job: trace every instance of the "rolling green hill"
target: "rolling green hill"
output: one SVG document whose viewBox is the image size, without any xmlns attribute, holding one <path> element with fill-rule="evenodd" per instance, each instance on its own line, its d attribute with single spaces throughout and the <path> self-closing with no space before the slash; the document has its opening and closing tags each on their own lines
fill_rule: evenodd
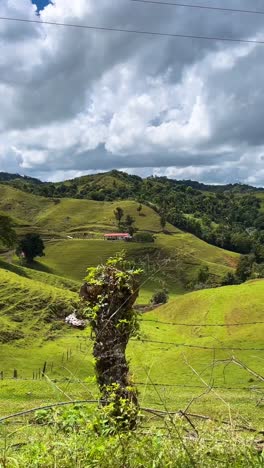
<svg viewBox="0 0 264 468">
<path fill-rule="evenodd" d="M 23 192 L 9 185 L 0 185 L 0 210 L 12 217 L 19 235 L 31 231 L 40 233 L 46 241 L 45 255 L 29 268 L 10 263 L 13 252 L 7 252 L 0 261 L 0 346 L 1 362 L 0 369 L 5 376 L 0 388 L 0 414 L 6 412 L 64 398 L 86 398 L 88 394 L 97 395 L 93 380 L 92 346 L 89 329 L 82 331 L 70 329 L 63 322 L 64 317 L 76 308 L 78 301 L 77 291 L 88 266 L 95 266 L 124 248 L 127 252 L 127 256 L 145 269 L 139 302 L 146 304 L 156 289 L 166 286 L 170 293 L 170 304 L 141 317 L 141 339 L 133 339 L 128 348 L 131 370 L 138 385 L 141 403 L 159 407 L 165 404 L 172 408 L 184 408 L 193 396 L 204 391 L 204 382 L 213 381 L 222 399 L 216 400 L 215 394 L 210 392 L 194 404 L 194 410 L 226 417 L 231 406 L 233 416 L 253 417 L 259 423 L 260 417 L 256 403 L 259 394 L 254 390 L 260 383 L 241 369 L 229 366 L 223 373 L 224 367 L 220 364 L 212 370 L 212 360 L 226 359 L 234 355 L 260 373 L 262 362 L 262 325 L 250 322 L 263 322 L 264 281 L 253 281 L 242 285 L 187 293 L 189 283 L 196 280 L 200 266 L 208 266 L 212 283 L 219 284 L 223 276 L 236 267 L 239 255 L 212 245 L 167 223 L 166 234 L 161 232 L 159 214 L 149 206 L 144 205 L 141 213 L 137 212 L 138 204 L 135 200 L 104 201 L 64 198 L 47 198 Z M 139 230 L 155 233 L 155 242 L 149 244 L 103 241 L 103 232 L 117 230 L 113 211 L 120 205 L 125 213 L 134 217 Z M 94 177 L 88 181 L 94 184 L 93 191 L 104 183 L 107 190 L 123 190 L 124 179 L 107 174 Z M 47 379 L 29 380 L 39 372 L 47 361 Z M 160 179 L 156 185 L 150 181 L 152 191 L 157 188 L 160 197 L 164 183 Z M 129 191 L 137 179 L 128 179 L 126 186 Z M 198 212 L 189 214 L 190 219 L 202 219 Z M 11 380 L 15 368 L 18 372 L 19 380 Z M 211 197 L 211 193 L 206 191 L 206 197 Z M 64 182 L 70 186 L 73 182 Z"/>
<path fill-rule="evenodd" d="M 144 206 L 140 216 L 137 211 L 138 204 L 133 201 L 107 202 L 101 202 L 90 200 L 62 199 L 51 199 L 29 194 L 5 185 L 0 185 L 0 211 L 4 212 L 10 216 L 21 226 L 32 228 L 45 232 L 50 232 L 58 235 L 62 233 L 67 233 L 96 231 L 100 232 L 111 229 L 116 229 L 116 223 L 114 215 L 114 211 L 118 205 L 124 210 L 125 215 L 129 214 L 134 217 L 136 221 L 136 225 L 139 230 L 145 230 L 153 232 L 161 232 L 159 215 L 149 207 Z M 177 229 L 170 225 L 168 228 L 171 232 L 177 232 Z"/>
<path fill-rule="evenodd" d="M 152 277 L 146 283 L 141 297 L 142 301 L 148 300 L 161 281 L 165 282 L 172 296 L 185 291 L 189 282 L 196 279 L 199 268 L 203 265 L 208 266 L 212 278 L 216 284 L 220 282 L 222 277 L 237 264 L 238 255 L 208 244 L 191 234 L 186 233 L 169 224 L 166 225 L 167 235 L 161 234 L 160 217 L 154 210 L 147 206 L 143 206 L 141 213 L 137 212 L 138 204 L 132 200 L 115 202 L 101 202 L 90 200 L 64 199 L 54 199 L 41 197 L 23 192 L 6 185 L 0 185 L 0 210 L 11 215 L 17 224 L 17 229 L 19 236 L 25 232 L 32 231 L 40 233 L 46 241 L 46 256 L 35 264 L 35 268 L 44 272 L 77 281 L 82 281 L 88 266 L 97 264 L 119 251 L 125 248 L 130 258 L 142 263 L 147 275 Z M 114 211 L 117 206 L 121 206 L 125 213 L 134 217 L 136 226 L 139 230 L 153 232 L 156 236 L 155 244 L 146 244 L 115 242 L 102 241 L 102 233 L 109 231 L 117 231 L 116 222 L 114 216 Z M 36 279 L 56 286 L 60 281 L 42 276 L 39 272 Z M 170 258 L 169 264 L 160 270 L 159 262 Z M 65 239 L 60 242 L 47 242 L 51 239 Z M 67 239 L 68 235 L 76 239 Z"/>
<path fill-rule="evenodd" d="M 76 305 L 77 301 L 77 294 L 54 287 L 39 281 L 33 280 L 1 268 L 0 273 L 1 292 L 0 297 L 0 343 L 9 342 L 15 340 L 23 340 L 23 343 L 31 344 L 34 339 L 48 339 L 56 336 L 61 327 L 61 322 L 63 318 L 71 313 Z"/>
<path fill-rule="evenodd" d="M 63 289 L 67 289 L 68 291 L 77 292 L 79 291 L 80 283 L 76 281 L 63 277 L 48 273 L 40 270 L 38 270 L 44 267 L 36 261 L 32 266 L 32 268 L 28 268 L 23 266 L 10 263 L 3 261 L 0 257 L 0 269 L 6 270 L 16 274 L 22 277 L 30 279 L 58 288 Z"/>
<path fill-rule="evenodd" d="M 26 193 L 8 186 L 4 185 L 0 185 L 0 211 L 4 212 L 10 216 L 15 220 L 17 220 L 18 224 L 27 225 L 34 222 L 36 217 L 41 210 L 51 205 L 51 200 L 43 197 L 37 197 L 31 194 Z"/>
<path fill-rule="evenodd" d="M 183 358 L 187 356 L 191 363 L 206 377 L 210 377 L 210 369 L 205 370 L 208 362 L 213 360 L 214 350 L 215 348 L 215 359 L 225 358 L 235 355 L 257 371 L 261 372 L 263 365 L 262 361 L 264 349 L 263 343 L 264 317 L 263 307 L 264 299 L 264 280 L 256 280 L 237 286 L 222 287 L 217 289 L 193 292 L 180 297 L 168 304 L 161 307 L 156 310 L 143 315 L 142 328 L 145 340 L 156 340 L 168 343 L 167 350 L 165 344 L 146 343 L 143 354 L 151 360 L 151 353 L 156 363 L 159 358 L 164 364 L 151 370 L 152 378 L 167 383 L 177 380 L 178 383 L 186 383 L 186 373 L 191 377 Z M 223 368 L 220 365 L 220 372 L 216 366 L 214 376 L 216 385 L 222 385 L 247 384 L 245 370 L 227 370 L 226 379 L 222 372 Z M 187 347 L 175 347 L 168 345 L 173 342 L 187 345 Z M 256 351 L 243 351 L 243 348 L 256 348 Z M 211 350 L 202 349 L 203 346 L 211 348 Z M 230 348 L 225 351 L 221 348 Z"/>
<path fill-rule="evenodd" d="M 98 202 L 90 200 L 85 200 L 63 199 L 58 204 L 54 204 L 41 212 L 36 219 L 36 224 L 40 227 L 57 231 L 63 231 L 71 233 L 78 231 L 84 232 L 94 231 L 117 230 L 114 212 L 118 205 L 124 210 L 125 215 L 130 214 L 136 221 L 136 225 L 139 230 L 145 230 L 155 232 L 161 231 L 160 223 L 158 214 L 148 207 L 144 207 L 140 217 L 137 211 L 138 204 L 133 201 L 107 202 Z M 173 233 L 178 230 L 172 226 L 168 227 Z"/>
<path fill-rule="evenodd" d="M 83 281 L 87 266 L 94 266 L 105 261 L 109 256 L 113 256 L 117 252 L 125 249 L 128 257 L 134 260 L 137 264 L 142 265 L 145 272 L 144 285 L 140 299 L 143 303 L 149 300 L 155 289 L 162 287 L 163 282 L 172 295 L 184 292 L 189 282 L 195 280 L 202 265 L 208 266 L 212 279 L 217 283 L 221 282 L 221 278 L 237 264 L 238 255 L 212 246 L 187 233 L 179 232 L 171 235 L 157 234 L 155 244 L 145 244 L 104 241 L 99 239 L 81 240 L 68 240 L 49 243 L 46 248 L 46 254 L 38 263 L 51 273 L 70 278 L 76 281 Z"/>
<path fill-rule="evenodd" d="M 201 330 L 199 323 L 214 324 L 228 325 L 216 333 L 218 338 L 223 340 L 227 343 L 236 341 L 239 345 L 250 344 L 250 342 L 261 344 L 263 337 L 263 329 L 255 324 L 253 328 L 247 327 L 232 327 L 232 324 L 252 322 L 264 322 L 264 312 L 263 308 L 264 298 L 264 280 L 252 280 L 241 285 L 235 286 L 228 286 L 220 288 L 204 290 L 190 293 L 176 299 L 177 300 L 163 306 L 154 312 L 146 314 L 147 318 L 167 322 L 176 323 L 183 322 L 189 325 L 197 324 L 185 330 L 185 337 L 193 338 L 199 337 Z M 175 327 L 174 331 L 180 331 L 180 328 Z"/>
<path fill-rule="evenodd" d="M 166 177 L 150 177 L 143 179 L 138 176 L 129 174 L 116 170 L 83 176 L 73 179 L 54 183 L 46 182 L 30 177 L 0 172 L 0 183 L 6 184 L 25 191 L 29 191 L 46 196 L 53 196 L 55 192 L 63 196 L 68 191 L 72 191 L 71 196 L 76 196 L 81 194 L 85 195 L 101 191 L 111 196 L 114 193 L 121 189 L 131 193 L 140 188 L 142 182 L 147 181 L 161 182 L 181 187 L 190 187 L 196 190 L 207 192 L 213 192 L 217 193 L 230 192 L 245 194 L 255 192 L 259 193 L 263 192 L 264 188 L 256 188 L 252 186 L 240 183 L 221 185 L 215 185 L 205 184 L 191 180 L 173 180 Z"/>
<path fill-rule="evenodd" d="M 234 355 L 257 372 L 261 372 L 263 365 L 263 325 L 251 322 L 263 322 L 264 280 L 248 282 L 243 285 L 196 292 L 178 298 L 173 302 L 141 317 L 141 339 L 132 339 L 128 348 L 131 370 L 138 385 L 142 405 L 173 408 L 184 408 L 193 396 L 201 394 L 206 387 L 204 382 L 213 382 L 218 398 L 212 390 L 193 403 L 191 410 L 228 418 L 230 410 L 233 419 L 247 418 L 261 425 L 261 415 L 256 404 L 261 383 L 242 369 L 232 366 L 226 368 L 221 364 L 210 367 L 213 361 L 227 359 Z M 63 317 L 76 303 L 77 296 L 0 269 L 0 279 L 3 286 L 0 293 L 1 311 L 1 366 L 5 377 L 0 386 L 0 415 L 12 410 L 33 407 L 45 402 L 58 401 L 66 396 L 77 399 L 98 394 L 92 379 L 93 373 L 92 345 L 89 330 L 82 331 L 70 329 L 63 324 Z M 42 368 L 47 361 L 47 379 L 31 381 L 32 374 Z M 18 371 L 19 380 L 10 380 L 14 369 Z"/>
</svg>

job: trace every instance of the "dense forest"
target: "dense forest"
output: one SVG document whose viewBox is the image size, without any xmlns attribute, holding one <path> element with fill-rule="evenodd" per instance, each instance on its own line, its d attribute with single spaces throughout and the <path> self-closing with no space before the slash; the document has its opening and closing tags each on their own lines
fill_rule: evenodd
<svg viewBox="0 0 264 468">
<path fill-rule="evenodd" d="M 261 208 L 261 196 L 264 190 L 245 185 L 239 184 L 220 186 L 212 186 L 189 180 L 181 181 L 171 180 L 164 177 L 151 177 L 143 179 L 138 176 L 116 171 L 86 176 L 67 181 L 56 183 L 42 182 L 37 179 L 24 176 L 0 173 L 0 183 L 4 183 L 34 194 L 54 198 L 63 198 L 68 197 L 82 199 L 90 199 L 100 201 L 109 201 L 131 199 L 149 205 L 159 213 L 162 219 L 185 231 L 192 233 L 211 244 L 243 254 L 253 254 L 257 263 L 264 262 L 264 212 Z"/>
</svg>

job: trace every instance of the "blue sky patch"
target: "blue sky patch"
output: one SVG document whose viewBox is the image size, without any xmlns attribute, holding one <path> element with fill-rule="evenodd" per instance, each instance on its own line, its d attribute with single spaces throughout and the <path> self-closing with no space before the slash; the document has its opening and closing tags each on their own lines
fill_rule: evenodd
<svg viewBox="0 0 264 468">
<path fill-rule="evenodd" d="M 32 4 L 33 2 L 36 6 L 37 4 L 38 11 L 40 11 L 44 9 L 46 5 L 47 7 L 47 5 L 52 2 L 49 0 L 32 0 Z"/>
</svg>

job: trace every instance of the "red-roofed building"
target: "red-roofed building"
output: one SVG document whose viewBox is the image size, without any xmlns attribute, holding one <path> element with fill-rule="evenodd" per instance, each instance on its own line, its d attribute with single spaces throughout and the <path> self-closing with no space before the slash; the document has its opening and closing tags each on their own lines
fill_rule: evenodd
<svg viewBox="0 0 264 468">
<path fill-rule="evenodd" d="M 133 238 L 132 237 L 129 233 L 108 233 L 104 235 L 104 239 L 107 240 L 120 240 L 129 241 Z"/>
</svg>

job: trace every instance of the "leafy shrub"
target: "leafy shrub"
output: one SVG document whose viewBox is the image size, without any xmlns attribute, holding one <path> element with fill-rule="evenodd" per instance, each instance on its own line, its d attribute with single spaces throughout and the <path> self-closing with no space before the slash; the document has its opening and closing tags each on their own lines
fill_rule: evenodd
<svg viewBox="0 0 264 468">
<path fill-rule="evenodd" d="M 153 305 L 162 304 L 163 304 L 167 303 L 169 298 L 167 289 L 166 291 L 165 289 L 162 290 L 156 291 L 152 297 L 151 302 Z"/>
<path fill-rule="evenodd" d="M 153 234 L 146 232 L 138 232 L 133 236 L 133 240 L 136 242 L 149 243 L 153 243 L 155 239 L 154 238 Z"/>
<path fill-rule="evenodd" d="M 228 272 L 224 277 L 222 281 L 222 284 L 223 286 L 232 285 L 238 284 L 239 282 L 235 274 L 231 272 Z"/>
<path fill-rule="evenodd" d="M 208 280 L 210 276 L 209 270 L 208 266 L 202 266 L 199 271 L 198 273 L 197 282 L 200 283 L 205 284 Z"/>
</svg>

